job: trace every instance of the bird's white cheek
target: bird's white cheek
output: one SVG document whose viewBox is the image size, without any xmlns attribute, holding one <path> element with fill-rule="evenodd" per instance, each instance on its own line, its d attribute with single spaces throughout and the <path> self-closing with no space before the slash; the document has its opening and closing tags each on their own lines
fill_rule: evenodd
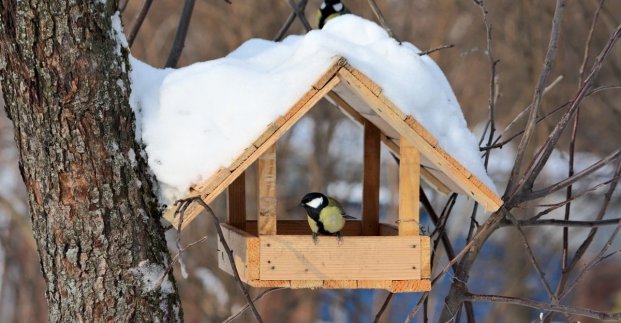
<svg viewBox="0 0 621 323">
<path fill-rule="evenodd" d="M 322 204 L 323 200 L 321 197 L 318 197 L 306 203 L 306 205 L 307 205 L 312 208 L 317 208 Z"/>
<path fill-rule="evenodd" d="M 338 3 L 333 5 L 333 9 L 337 12 L 341 11 L 343 9 L 343 5 L 342 3 Z"/>
</svg>

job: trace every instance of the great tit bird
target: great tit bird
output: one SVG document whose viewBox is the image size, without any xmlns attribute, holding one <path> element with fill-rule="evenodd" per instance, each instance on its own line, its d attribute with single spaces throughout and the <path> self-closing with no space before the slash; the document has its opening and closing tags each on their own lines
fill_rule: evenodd
<svg viewBox="0 0 621 323">
<path fill-rule="evenodd" d="M 343 4 L 340 0 L 324 0 L 321 5 L 317 15 L 317 25 L 319 29 L 323 28 L 323 27 L 328 20 L 338 16 L 350 13 L 350 12 Z"/>
<path fill-rule="evenodd" d="M 314 242 L 317 243 L 317 234 L 336 235 L 338 240 L 341 241 L 341 231 L 345 224 L 345 218 L 354 218 L 347 215 L 340 203 L 336 200 L 321 193 L 313 192 L 305 195 L 302 199 L 299 205 L 305 209 L 307 214 L 307 220 L 312 231 L 312 237 Z"/>
</svg>

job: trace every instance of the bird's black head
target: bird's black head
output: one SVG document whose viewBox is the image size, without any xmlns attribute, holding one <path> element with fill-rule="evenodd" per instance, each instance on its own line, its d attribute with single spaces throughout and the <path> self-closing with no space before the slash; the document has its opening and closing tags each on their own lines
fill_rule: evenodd
<svg viewBox="0 0 621 323">
<path fill-rule="evenodd" d="M 327 206 L 329 202 L 328 197 L 321 193 L 316 192 L 312 192 L 305 195 L 300 202 L 299 206 L 303 207 L 306 209 L 319 210 Z"/>
<path fill-rule="evenodd" d="M 345 7 L 344 6 L 341 2 L 340 0 L 324 0 L 320 7 L 320 10 L 326 17 L 331 14 L 341 12 L 343 11 Z"/>
</svg>

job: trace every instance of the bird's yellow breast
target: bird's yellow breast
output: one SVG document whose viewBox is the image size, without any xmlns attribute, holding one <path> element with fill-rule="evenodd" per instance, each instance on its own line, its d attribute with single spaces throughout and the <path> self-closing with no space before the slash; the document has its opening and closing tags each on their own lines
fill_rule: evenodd
<svg viewBox="0 0 621 323">
<path fill-rule="evenodd" d="M 342 211 L 339 207 L 335 206 L 328 206 L 321 210 L 319 218 L 320 222 L 322 222 L 325 230 L 331 233 L 335 233 L 339 231 L 344 227 L 345 221 L 343 216 Z"/>
</svg>

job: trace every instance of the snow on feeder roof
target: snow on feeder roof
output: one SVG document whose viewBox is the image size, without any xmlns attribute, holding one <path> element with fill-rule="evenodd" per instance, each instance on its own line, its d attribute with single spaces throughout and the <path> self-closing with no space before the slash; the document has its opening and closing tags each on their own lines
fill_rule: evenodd
<svg viewBox="0 0 621 323">
<path fill-rule="evenodd" d="M 132 92 L 131 101 L 139 120 L 138 133 L 145 145 L 149 164 L 160 184 L 162 202 L 170 205 L 174 200 L 193 195 L 201 195 L 205 201 L 210 202 L 324 96 L 328 96 L 348 115 L 361 123 L 370 122 L 381 131 L 383 142 L 398 153 L 401 138 L 408 138 L 421 153 L 421 176 L 442 192 L 455 192 L 467 195 L 479 202 L 489 211 L 495 211 L 502 203 L 482 164 L 476 138 L 468 129 L 457 100 L 445 76 L 429 56 L 420 56 L 418 48 L 409 43 L 398 43 L 376 24 L 353 15 L 346 15 L 331 20 L 322 30 L 314 30 L 303 36 L 290 36 L 280 43 L 252 38 L 224 58 L 194 64 L 185 68 L 160 70 L 132 59 Z M 184 225 L 196 215 L 189 210 Z M 171 211 L 165 216 L 174 223 Z"/>
</svg>

